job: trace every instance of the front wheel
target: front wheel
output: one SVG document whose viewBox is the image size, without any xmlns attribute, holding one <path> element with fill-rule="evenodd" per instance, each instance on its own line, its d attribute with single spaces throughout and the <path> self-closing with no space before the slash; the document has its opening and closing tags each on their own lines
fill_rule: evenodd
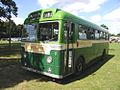
<svg viewBox="0 0 120 90">
<path fill-rule="evenodd" d="M 80 57 L 78 61 L 77 60 L 76 68 L 76 72 L 74 72 L 78 75 L 79 74 L 83 71 L 84 67 L 84 63 L 82 58 Z"/>
</svg>

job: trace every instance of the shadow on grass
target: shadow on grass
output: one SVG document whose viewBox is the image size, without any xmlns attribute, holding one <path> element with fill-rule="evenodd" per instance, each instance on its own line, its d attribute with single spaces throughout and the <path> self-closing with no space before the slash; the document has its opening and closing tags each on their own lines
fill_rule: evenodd
<svg viewBox="0 0 120 90">
<path fill-rule="evenodd" d="M 14 60 L 16 59 L 12 60 L 0 60 L 0 90 L 3 89 L 11 87 L 15 87 L 14 86 L 19 84 L 23 82 L 26 82 L 32 80 L 37 80 L 37 78 L 40 82 L 44 81 L 42 82 L 46 82 L 50 80 L 51 79 L 42 75 L 27 71 L 22 69 L 20 65 L 20 60 L 18 59 Z"/>
<path fill-rule="evenodd" d="M 2 90 L 9 87 L 13 87 L 25 81 L 25 82 L 28 81 L 32 80 L 39 79 L 39 81 L 43 81 L 45 82 L 49 81 L 49 78 L 43 76 L 32 72 L 26 71 L 21 68 L 20 61 L 20 43 L 12 43 L 11 51 L 10 49 L 9 51 L 9 47 L 8 43 L 0 43 L 0 90 Z M 14 57 L 15 56 L 17 57 Z"/>
<path fill-rule="evenodd" d="M 91 65 L 83 71 L 84 72 L 79 75 L 73 75 L 69 76 L 62 80 L 56 80 L 56 82 L 64 85 L 65 84 L 67 84 L 75 81 L 80 80 L 84 78 L 89 76 L 90 75 L 95 75 L 95 73 L 93 72 L 95 72 L 99 69 L 113 57 L 115 56 L 113 55 L 109 55 L 107 56 L 103 59 L 102 60 L 99 58 L 96 59 L 99 61 Z"/>
</svg>

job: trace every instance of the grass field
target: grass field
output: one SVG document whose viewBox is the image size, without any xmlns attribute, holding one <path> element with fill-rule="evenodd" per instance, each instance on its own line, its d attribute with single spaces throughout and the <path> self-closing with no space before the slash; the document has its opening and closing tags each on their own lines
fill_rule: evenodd
<svg viewBox="0 0 120 90">
<path fill-rule="evenodd" d="M 77 76 L 73 75 L 66 78 L 60 81 L 52 81 L 52 79 L 48 77 L 34 73 L 26 71 L 22 69 L 21 68 L 19 62 L 20 58 L 19 47 L 19 43 L 13 43 L 13 51 L 11 54 L 7 52 L 7 48 L 5 49 L 5 46 L 7 47 L 7 44 L 5 43 L 1 44 L 0 45 L 0 54 L 0 90 L 120 90 L 120 44 L 116 43 L 114 43 L 110 44 L 110 47 L 109 54 L 105 59 L 100 61 L 97 63 L 96 63 L 89 68 L 84 71 L 81 75 Z M 5 50 L 5 52 L 3 52 L 4 48 Z"/>
</svg>

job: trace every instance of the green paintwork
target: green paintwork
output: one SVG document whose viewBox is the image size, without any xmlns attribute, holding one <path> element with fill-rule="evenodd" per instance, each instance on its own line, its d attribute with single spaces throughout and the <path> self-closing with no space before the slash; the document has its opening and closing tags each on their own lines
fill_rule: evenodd
<svg viewBox="0 0 120 90">
<path fill-rule="evenodd" d="M 52 68 L 52 73 L 57 75 L 61 75 L 61 71 L 60 73 L 61 69 L 60 67 L 64 64 L 62 63 L 63 61 L 63 55 L 60 54 L 64 54 L 60 51 L 51 51 L 51 53 L 50 55 L 47 55 L 36 53 L 25 52 L 27 53 L 27 57 L 25 59 L 22 54 L 22 63 L 23 61 L 22 65 L 24 66 L 24 62 L 27 62 L 27 67 L 33 68 L 41 71 L 44 72 L 49 72 L 47 70 L 49 69 L 47 68 Z M 47 64 L 47 60 L 48 56 L 50 56 L 51 55 L 53 60 L 50 64 L 48 62 Z"/>
<path fill-rule="evenodd" d="M 108 50 L 106 52 L 108 55 L 109 43 L 96 43 L 95 45 L 94 43 L 92 47 L 89 47 L 77 49 L 75 51 L 77 60 L 80 56 L 84 56 L 85 61 L 86 65 L 88 63 L 95 58 L 101 56 L 103 53 L 104 48 L 106 50 Z"/>
</svg>

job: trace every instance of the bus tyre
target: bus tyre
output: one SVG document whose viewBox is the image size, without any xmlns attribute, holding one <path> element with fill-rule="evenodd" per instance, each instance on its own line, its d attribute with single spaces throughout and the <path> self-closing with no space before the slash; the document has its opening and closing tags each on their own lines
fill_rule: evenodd
<svg viewBox="0 0 120 90">
<path fill-rule="evenodd" d="M 76 67 L 76 75 L 79 75 L 83 70 L 84 66 L 83 59 L 82 60 L 81 56 L 77 62 Z"/>
</svg>

